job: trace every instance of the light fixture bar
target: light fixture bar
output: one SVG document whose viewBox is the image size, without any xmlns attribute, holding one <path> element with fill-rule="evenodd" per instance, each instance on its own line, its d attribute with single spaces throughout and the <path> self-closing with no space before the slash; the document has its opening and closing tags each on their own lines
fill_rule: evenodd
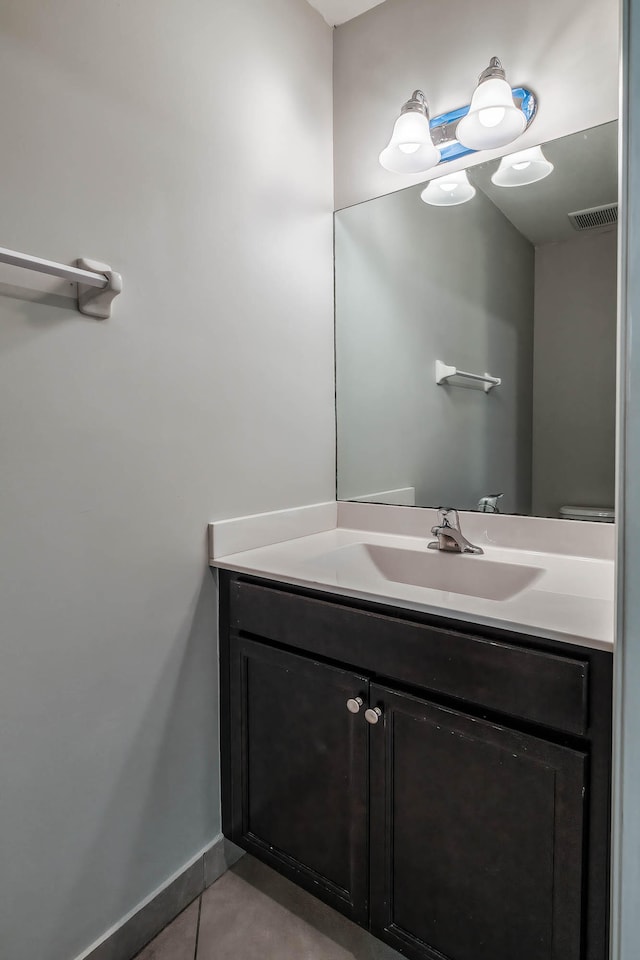
<svg viewBox="0 0 640 960">
<path fill-rule="evenodd" d="M 525 87 L 512 88 L 506 79 L 505 69 L 498 57 L 492 57 L 487 68 L 481 73 L 469 104 L 431 119 L 426 97 L 422 90 L 416 89 L 402 107 L 394 125 L 390 140 L 379 156 L 380 165 L 393 174 L 421 175 L 442 164 L 481 151 L 498 149 L 517 141 L 532 123 L 537 111 L 537 101 L 533 92 Z"/>
</svg>

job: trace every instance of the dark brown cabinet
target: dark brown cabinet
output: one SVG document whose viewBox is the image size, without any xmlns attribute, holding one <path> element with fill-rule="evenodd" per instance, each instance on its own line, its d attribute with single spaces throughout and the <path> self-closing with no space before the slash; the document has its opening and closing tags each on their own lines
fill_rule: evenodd
<svg viewBox="0 0 640 960">
<path fill-rule="evenodd" d="M 234 838 L 246 848 L 306 887 L 361 924 L 368 920 L 368 869 L 367 865 L 369 788 L 368 731 L 363 716 L 349 712 L 346 705 L 348 700 L 368 700 L 368 681 L 357 674 L 241 638 L 234 645 L 231 664 L 232 772 Z"/>
<path fill-rule="evenodd" d="M 380 728 L 371 730 L 371 911 L 373 932 L 411 957 L 440 956 L 470 960 L 581 960 L 581 913 L 586 759 L 585 754 L 372 684 L 369 697 L 382 709 Z"/>
<path fill-rule="evenodd" d="M 607 930 L 611 662 L 606 653 L 533 641 L 479 628 L 471 634 L 438 619 L 314 595 L 309 592 L 221 574 L 221 678 L 223 782 L 223 830 L 229 838 L 338 909 L 413 960 L 607 960 Z"/>
</svg>

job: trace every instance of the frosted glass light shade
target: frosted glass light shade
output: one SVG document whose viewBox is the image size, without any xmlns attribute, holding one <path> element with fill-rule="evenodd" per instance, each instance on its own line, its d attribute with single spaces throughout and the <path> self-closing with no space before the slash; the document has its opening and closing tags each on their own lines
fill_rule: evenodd
<svg viewBox="0 0 640 960">
<path fill-rule="evenodd" d="M 526 185 L 542 180 L 553 172 L 555 166 L 544 157 L 541 146 L 537 146 L 510 155 L 503 158 L 497 171 L 492 175 L 491 180 L 495 185 L 503 187 L 513 187 Z"/>
<path fill-rule="evenodd" d="M 402 174 L 415 174 L 425 172 L 438 164 L 441 152 L 433 145 L 428 118 L 423 113 L 411 111 L 402 114 L 395 123 L 391 139 L 388 145 L 379 156 L 379 163 L 389 171 Z"/>
<path fill-rule="evenodd" d="M 507 81 L 498 77 L 492 77 L 481 82 L 474 93 L 468 114 L 460 120 L 457 129 L 457 138 L 465 147 L 475 150 L 492 149 L 507 145 L 519 137 L 526 129 L 526 120 L 522 111 L 515 106 L 512 91 Z"/>
<path fill-rule="evenodd" d="M 470 201 L 476 195 L 476 191 L 469 181 L 466 171 L 458 171 L 430 181 L 426 188 L 421 192 L 421 200 L 428 204 L 436 206 L 454 206 Z"/>
</svg>

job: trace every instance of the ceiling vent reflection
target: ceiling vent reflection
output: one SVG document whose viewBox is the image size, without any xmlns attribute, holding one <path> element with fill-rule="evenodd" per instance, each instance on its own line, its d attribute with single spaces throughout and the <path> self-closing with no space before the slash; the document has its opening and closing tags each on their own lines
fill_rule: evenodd
<svg viewBox="0 0 640 960">
<path fill-rule="evenodd" d="M 579 211 L 571 212 L 567 215 L 573 227 L 578 231 L 582 231 L 617 224 L 618 220 L 618 203 L 612 203 Z"/>
</svg>

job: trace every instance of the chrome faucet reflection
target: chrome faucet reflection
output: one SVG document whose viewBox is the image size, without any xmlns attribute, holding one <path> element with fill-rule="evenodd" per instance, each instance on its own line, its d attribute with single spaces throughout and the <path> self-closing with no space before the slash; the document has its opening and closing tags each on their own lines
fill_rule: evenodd
<svg viewBox="0 0 640 960">
<path fill-rule="evenodd" d="M 484 553 L 483 549 L 470 543 L 461 531 L 458 511 L 453 508 L 438 508 L 438 522 L 432 529 L 432 535 L 436 537 L 435 541 L 429 543 L 427 548 L 446 552 L 452 552 L 479 555 Z"/>
<path fill-rule="evenodd" d="M 490 495 L 481 498 L 478 502 L 477 508 L 479 512 L 489 513 L 493 513 L 497 514 L 500 513 L 499 502 L 504 496 L 503 492 L 498 494 Z"/>
</svg>

